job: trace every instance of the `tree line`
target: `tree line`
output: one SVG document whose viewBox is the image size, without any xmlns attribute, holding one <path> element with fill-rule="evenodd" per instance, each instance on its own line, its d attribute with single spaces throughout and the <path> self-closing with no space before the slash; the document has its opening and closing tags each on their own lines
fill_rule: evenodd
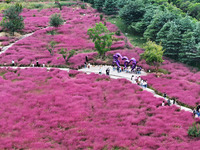
<svg viewBox="0 0 200 150">
<path fill-rule="evenodd" d="M 138 33 L 144 36 L 144 38 L 149 40 L 154 41 L 158 44 L 161 44 L 164 50 L 165 50 L 164 55 L 169 57 L 177 61 L 185 63 L 193 66 L 200 67 L 200 22 L 185 13 L 173 5 L 168 3 L 160 5 L 152 0 L 116 0 L 118 1 L 112 0 L 84 0 L 89 2 L 97 9 L 109 15 L 114 14 L 118 14 L 122 20 L 128 27 L 132 31 Z M 106 8 L 109 6 L 109 9 Z"/>
</svg>

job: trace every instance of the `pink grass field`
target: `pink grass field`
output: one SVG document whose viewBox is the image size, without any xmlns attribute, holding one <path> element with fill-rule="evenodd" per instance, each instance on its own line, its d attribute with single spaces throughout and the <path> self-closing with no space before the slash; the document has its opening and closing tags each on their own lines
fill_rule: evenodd
<svg viewBox="0 0 200 150">
<path fill-rule="evenodd" d="M 199 150 L 200 141 L 191 139 L 187 134 L 187 130 L 194 120 L 191 113 L 183 111 L 179 111 L 176 107 L 161 106 L 162 99 L 153 98 L 153 95 L 145 91 L 141 91 L 139 87 L 124 79 L 113 80 L 103 74 L 102 76 L 94 74 L 87 75 L 76 71 L 70 71 L 69 73 L 55 69 L 48 71 L 42 68 L 18 69 L 0 69 L 0 125 L 0 149 L 157 149 L 161 150 L 166 149 L 175 150 L 190 149 Z"/>
<path fill-rule="evenodd" d="M 13 46 L 6 51 L 5 53 L 0 56 L 0 64 L 5 64 L 9 65 L 13 59 L 19 65 L 23 66 L 24 65 L 29 65 L 37 60 L 41 63 L 44 63 L 53 66 L 65 66 L 66 63 L 62 56 L 59 52 L 61 48 L 66 48 L 68 52 L 73 49 L 76 50 L 76 55 L 69 60 L 70 67 L 74 68 L 78 68 L 84 64 L 84 59 L 86 54 L 82 53 L 86 50 L 94 51 L 94 44 L 89 38 L 87 34 L 87 30 L 95 25 L 95 24 L 100 22 L 99 12 L 98 14 L 94 9 L 85 9 L 76 8 L 78 9 L 68 7 L 64 7 L 62 11 L 61 10 L 62 18 L 66 20 L 66 24 L 65 24 L 57 28 L 48 27 L 50 28 L 38 30 L 41 27 L 46 27 L 48 24 L 49 18 L 51 14 L 57 13 L 60 11 L 57 9 L 45 9 L 38 12 L 37 10 L 30 10 L 24 9 L 22 15 L 22 16 L 27 17 L 28 21 L 25 20 L 25 31 L 30 32 L 37 30 L 33 35 L 18 42 Z M 116 40 L 113 43 L 111 49 L 124 49 L 125 45 L 124 41 L 124 36 L 115 36 Z M 47 49 L 47 45 L 52 41 L 58 42 L 55 47 L 54 54 L 55 55 L 51 55 Z M 111 32 L 117 31 L 117 27 L 109 22 L 106 25 Z M 92 52 L 87 55 L 92 58 L 98 54 Z M 56 35 L 51 35 L 48 33 L 52 30 L 56 30 Z M 40 18 L 35 17 L 31 17 L 34 14 Z M 39 22 L 37 21 L 39 18 Z M 31 30 L 28 29 L 31 28 Z"/>
<path fill-rule="evenodd" d="M 162 74 L 159 78 L 154 75 L 156 74 L 150 74 L 146 77 L 142 77 L 148 80 L 149 85 L 150 85 L 155 89 L 160 92 L 165 93 L 170 97 L 172 98 L 174 97 L 175 98 L 182 103 L 183 103 L 189 106 L 193 107 L 200 103 L 200 72 L 196 72 L 195 70 L 192 71 L 188 68 L 182 64 L 176 63 L 170 62 L 172 61 L 165 60 L 164 64 L 160 67 L 167 70 L 171 73 L 169 74 Z"/>
<path fill-rule="evenodd" d="M 112 64 L 112 55 L 117 52 L 120 52 L 123 56 L 127 56 L 130 58 L 135 57 L 139 64 L 146 70 L 153 68 L 148 66 L 144 60 L 139 61 L 139 56 L 143 51 L 139 48 L 134 48 L 129 44 L 132 49 L 125 49 L 124 36 L 115 36 L 118 40 L 113 42 L 111 49 L 106 55 L 109 59 L 105 61 L 96 58 L 97 54 L 94 50 L 95 50 L 94 45 L 87 35 L 87 29 L 93 26 L 100 21 L 99 14 L 93 8 L 83 9 L 77 8 L 63 7 L 62 11 L 56 8 L 46 9 L 40 11 L 36 10 L 32 10 L 24 9 L 21 15 L 25 17 L 25 27 L 24 32 L 30 32 L 37 31 L 33 35 L 18 42 L 4 53 L 0 57 L 0 64 L 6 65 L 10 65 L 13 59 L 19 66 L 28 66 L 32 63 L 36 63 L 36 60 L 38 60 L 40 64 L 44 64 L 52 66 L 66 67 L 65 61 L 59 53 L 60 48 L 66 48 L 68 52 L 73 49 L 76 50 L 76 54 L 70 58 L 68 63 L 68 67 L 76 69 L 84 65 L 85 57 L 87 55 L 91 63 L 98 64 Z M 194 107 L 200 100 L 200 72 L 193 73 L 188 68 L 181 64 L 171 62 L 166 59 L 161 68 L 168 70 L 171 74 L 163 75 L 158 79 L 154 74 L 150 74 L 144 79 L 148 79 L 148 83 L 155 89 L 162 93 L 166 92 L 169 97 L 175 97 L 181 102 L 192 107 Z M 66 24 L 56 29 L 51 27 L 41 30 L 37 30 L 39 29 L 48 26 L 48 23 L 50 15 L 61 12 L 62 17 L 66 20 Z M 50 41 L 56 41 L 57 45 L 55 46 L 54 55 L 52 56 L 49 52 L 46 47 Z M 117 31 L 117 27 L 107 21 L 106 25 L 111 32 Z M 50 35 L 49 32 L 51 30 L 56 30 L 56 35 Z M 3 41 L 9 41 L 7 37 L 1 37 L 0 40 Z M 90 50 L 86 53 L 84 52 Z M 14 41 L 15 39 L 11 39 Z"/>
</svg>

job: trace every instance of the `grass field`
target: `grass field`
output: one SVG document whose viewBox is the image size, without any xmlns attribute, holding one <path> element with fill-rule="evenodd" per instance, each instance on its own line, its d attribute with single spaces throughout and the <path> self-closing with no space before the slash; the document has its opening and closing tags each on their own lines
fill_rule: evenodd
<svg viewBox="0 0 200 150">
<path fill-rule="evenodd" d="M 135 46 L 137 46 L 141 48 L 143 48 L 144 44 L 145 42 L 146 44 L 146 40 L 142 37 L 144 36 L 137 34 L 139 33 L 134 33 L 129 30 L 128 28 L 122 21 L 118 16 L 114 17 L 110 17 L 106 18 L 107 20 L 107 21 L 111 22 L 111 23 L 116 25 L 123 33 L 124 34 L 127 36 L 131 43 L 132 44 Z M 124 33 L 128 33 L 127 35 Z"/>
</svg>

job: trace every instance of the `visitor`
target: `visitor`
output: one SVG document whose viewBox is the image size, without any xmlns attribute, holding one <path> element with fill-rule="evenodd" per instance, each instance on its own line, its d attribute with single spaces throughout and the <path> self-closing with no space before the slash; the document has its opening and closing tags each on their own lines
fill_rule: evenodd
<svg viewBox="0 0 200 150">
<path fill-rule="evenodd" d="M 133 80 L 134 76 L 133 74 L 131 77 L 131 80 Z"/>
<path fill-rule="evenodd" d="M 167 100 L 168 106 L 172 105 L 171 104 L 170 99 Z"/>
<path fill-rule="evenodd" d="M 117 71 L 119 74 L 119 70 L 120 72 L 118 65 L 117 67 Z"/>
<path fill-rule="evenodd" d="M 45 64 L 43 62 L 43 67 L 45 67 Z"/>
<path fill-rule="evenodd" d="M 113 69 L 113 71 L 115 71 L 115 67 L 113 63 L 112 65 Z"/>
<path fill-rule="evenodd" d="M 87 67 L 87 63 L 85 61 L 84 63 L 84 67 L 86 68 Z"/>
<path fill-rule="evenodd" d="M 147 80 L 145 80 L 145 88 L 149 87 L 148 86 L 147 84 Z"/>
<path fill-rule="evenodd" d="M 124 68 L 122 66 L 121 69 L 122 73 L 124 70 Z"/>
<path fill-rule="evenodd" d="M 165 92 L 163 96 L 166 100 L 166 98 L 167 96 Z"/>
<path fill-rule="evenodd" d="M 109 77 L 110 69 L 108 67 L 106 70 L 106 75 L 108 75 Z"/>
<path fill-rule="evenodd" d="M 87 64 L 88 62 L 88 56 L 85 56 L 85 60 Z"/>
<path fill-rule="evenodd" d="M 102 68 L 100 67 L 99 72 L 100 76 L 102 73 Z"/>
<path fill-rule="evenodd" d="M 15 64 L 14 60 L 12 60 L 12 66 L 16 65 Z"/>
<path fill-rule="evenodd" d="M 37 59 L 36 64 L 36 66 L 39 67 L 39 63 Z"/>
<path fill-rule="evenodd" d="M 196 112 L 195 107 L 193 110 L 193 115 L 195 118 Z"/>
<path fill-rule="evenodd" d="M 196 108 L 196 111 L 199 112 L 200 106 L 199 104 Z"/>
<path fill-rule="evenodd" d="M 165 102 L 163 100 L 162 105 L 163 106 L 165 106 Z"/>
<path fill-rule="evenodd" d="M 176 101 L 175 103 L 175 98 L 173 98 L 173 103 L 175 106 Z"/>
<path fill-rule="evenodd" d="M 34 63 L 33 62 L 32 67 L 34 67 Z"/>
<path fill-rule="evenodd" d="M 139 75 L 138 80 L 138 85 L 140 85 L 141 81 L 141 77 Z"/>
<path fill-rule="evenodd" d="M 140 85 L 142 87 L 144 87 L 144 82 L 145 81 L 141 80 Z"/>
<path fill-rule="evenodd" d="M 90 68 L 90 62 L 88 65 L 88 68 Z"/>
</svg>

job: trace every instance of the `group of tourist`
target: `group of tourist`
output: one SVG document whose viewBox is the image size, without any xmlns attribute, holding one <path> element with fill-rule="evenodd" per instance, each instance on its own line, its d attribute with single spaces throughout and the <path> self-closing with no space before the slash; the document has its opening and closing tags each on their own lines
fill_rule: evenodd
<svg viewBox="0 0 200 150">
<path fill-rule="evenodd" d="M 171 106 L 173 104 L 177 103 L 176 102 L 174 98 L 171 100 L 168 98 L 167 97 L 166 93 L 164 93 L 163 96 L 166 101 L 167 99 L 167 103 L 166 104 L 164 100 L 162 103 L 162 106 L 166 106 L 164 105 Z"/>
<path fill-rule="evenodd" d="M 142 76 L 136 76 L 136 78 L 133 74 L 131 77 L 132 84 L 133 83 L 137 84 L 144 88 L 147 88 L 147 80 L 144 80 L 140 77 Z"/>
<path fill-rule="evenodd" d="M 137 66 L 132 72 L 132 69 L 129 65 L 127 68 L 121 67 L 123 66 L 119 67 L 117 65 L 117 68 L 115 68 L 114 64 L 113 67 L 113 71 L 117 70 L 118 73 L 122 72 L 131 73 L 133 72 L 137 74 L 141 74 L 142 68 L 141 66 Z"/>
</svg>

